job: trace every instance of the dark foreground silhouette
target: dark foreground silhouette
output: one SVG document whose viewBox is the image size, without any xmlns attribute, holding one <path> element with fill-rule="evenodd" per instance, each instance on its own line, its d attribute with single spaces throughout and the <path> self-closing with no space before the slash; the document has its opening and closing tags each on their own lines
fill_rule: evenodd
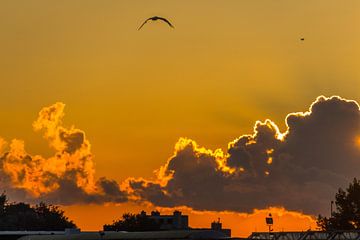
<svg viewBox="0 0 360 240">
<path fill-rule="evenodd" d="M 106 231 L 127 231 L 131 232 L 138 231 L 156 231 L 160 230 L 160 225 L 154 221 L 155 220 L 149 218 L 148 216 L 141 214 L 135 214 L 127 213 L 122 216 L 122 219 L 116 220 L 115 222 L 114 220 L 112 224 L 106 224 L 103 226 L 103 230 Z"/>
<path fill-rule="evenodd" d="M 16 203 L 9 203 L 6 195 L 4 193 L 0 195 L 0 231 L 25 231 L 23 230 L 32 231 L 58 231 L 65 230 L 65 228 L 74 228 L 77 226 L 64 215 L 64 211 L 60 210 L 57 206 L 52 205 L 48 205 L 42 202 L 40 204 L 33 206 L 22 202 Z"/>
<path fill-rule="evenodd" d="M 335 202 L 336 210 L 332 212 L 329 218 L 319 215 L 317 222 L 318 226 L 323 230 L 331 231 L 338 230 L 349 230 L 360 229 L 360 181 L 355 178 L 344 191 L 341 187 L 338 191 L 335 196 Z"/>
</svg>

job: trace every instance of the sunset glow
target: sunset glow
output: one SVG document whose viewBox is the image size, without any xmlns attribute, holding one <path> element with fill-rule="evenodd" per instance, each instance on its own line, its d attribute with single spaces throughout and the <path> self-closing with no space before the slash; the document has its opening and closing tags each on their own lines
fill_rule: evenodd
<svg viewBox="0 0 360 240">
<path fill-rule="evenodd" d="M 123 213 L 158 210 L 164 214 L 179 210 L 189 215 L 191 227 L 209 227 L 211 222 L 220 218 L 224 226 L 233 229 L 233 236 L 247 236 L 254 231 L 269 231 L 264 219 L 270 212 L 274 217 L 274 231 L 296 231 L 317 230 L 316 218 L 319 214 L 329 216 L 330 204 L 339 188 L 343 188 L 355 177 L 360 178 L 360 27 L 360 0 L 350 0 L 345 3 L 334 0 L 293 1 L 283 0 L 175 1 L 157 0 L 84 0 L 55 2 L 46 0 L 6 0 L 0 2 L 0 70 L 1 74 L 0 149 L 0 192 L 5 191 L 11 201 L 36 204 L 42 201 L 60 206 L 82 230 L 101 230 L 103 225 L 121 217 Z M 172 23 L 149 21 L 139 30 L 145 20 L 153 16 L 162 16 Z"/>
</svg>

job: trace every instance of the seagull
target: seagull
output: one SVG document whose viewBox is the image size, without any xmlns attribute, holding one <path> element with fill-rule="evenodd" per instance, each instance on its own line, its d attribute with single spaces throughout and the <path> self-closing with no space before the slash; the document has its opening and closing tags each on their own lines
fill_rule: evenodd
<svg viewBox="0 0 360 240">
<path fill-rule="evenodd" d="M 139 30 L 149 21 L 151 20 L 154 21 L 160 20 L 165 22 L 166 23 L 172 28 L 174 28 L 174 26 L 165 18 L 157 16 L 153 16 L 155 17 L 151 17 L 144 21 L 143 24 L 137 29 Z"/>
</svg>

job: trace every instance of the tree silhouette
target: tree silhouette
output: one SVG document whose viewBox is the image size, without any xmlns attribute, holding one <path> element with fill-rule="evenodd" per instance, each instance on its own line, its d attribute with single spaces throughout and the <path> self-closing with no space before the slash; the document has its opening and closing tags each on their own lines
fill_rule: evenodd
<svg viewBox="0 0 360 240">
<path fill-rule="evenodd" d="M 349 184 L 348 189 L 344 190 L 340 188 L 336 194 L 335 199 L 336 211 L 331 214 L 330 218 L 322 217 L 320 214 L 317 220 L 317 223 L 320 228 L 324 230 L 351 230 L 360 228 L 360 182 L 355 177 L 352 183 Z"/>
<path fill-rule="evenodd" d="M 24 203 L 9 203 L 5 193 L 0 194 L 0 231 L 11 230 L 11 231 L 20 230 L 25 230 L 32 231 L 39 230 L 50 231 L 63 230 L 66 228 L 74 228 L 77 226 L 64 215 L 64 211 L 60 210 L 57 206 L 49 205 L 42 202 L 38 205 L 34 206 Z"/>
<path fill-rule="evenodd" d="M 160 225 L 154 220 L 143 214 L 136 214 L 127 213 L 123 214 L 122 219 L 115 221 L 114 220 L 112 224 L 106 224 L 103 226 L 103 230 L 106 231 L 131 231 L 129 232 L 136 231 L 153 231 L 160 230 Z"/>
</svg>

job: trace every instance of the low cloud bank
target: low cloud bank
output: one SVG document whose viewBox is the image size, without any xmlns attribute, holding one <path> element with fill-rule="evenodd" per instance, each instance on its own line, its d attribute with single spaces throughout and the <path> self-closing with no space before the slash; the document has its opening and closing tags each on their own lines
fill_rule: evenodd
<svg viewBox="0 0 360 240">
<path fill-rule="evenodd" d="M 36 131 L 42 131 L 44 137 L 55 151 L 55 155 L 49 158 L 45 158 L 39 155 L 31 155 L 26 152 L 23 141 L 14 139 L 8 143 L 0 140 L 0 187 L 6 190 L 9 196 L 14 196 L 18 199 L 43 200 L 59 204 L 96 203 L 112 202 L 117 203 L 129 201 L 149 202 L 160 207 L 187 206 L 197 210 L 251 212 L 255 209 L 262 209 L 272 206 L 282 206 L 290 210 L 302 211 L 310 214 L 325 213 L 331 200 L 339 186 L 344 186 L 354 177 L 358 177 L 360 168 L 360 112 L 358 103 L 335 96 L 328 98 L 320 96 L 311 105 L 307 112 L 291 113 L 286 118 L 287 132 L 280 132 L 276 124 L 270 120 L 256 122 L 252 134 L 241 136 L 228 144 L 226 153 L 219 149 L 213 151 L 199 146 L 195 141 L 181 137 L 175 146 L 174 154 L 157 172 L 155 180 L 129 178 L 122 184 L 123 190 L 116 181 L 104 178 L 95 179 L 93 158 L 91 152 L 91 146 L 84 132 L 74 127 L 65 128 L 62 123 L 65 104 L 59 103 L 43 108 L 33 126 Z"/>
</svg>

